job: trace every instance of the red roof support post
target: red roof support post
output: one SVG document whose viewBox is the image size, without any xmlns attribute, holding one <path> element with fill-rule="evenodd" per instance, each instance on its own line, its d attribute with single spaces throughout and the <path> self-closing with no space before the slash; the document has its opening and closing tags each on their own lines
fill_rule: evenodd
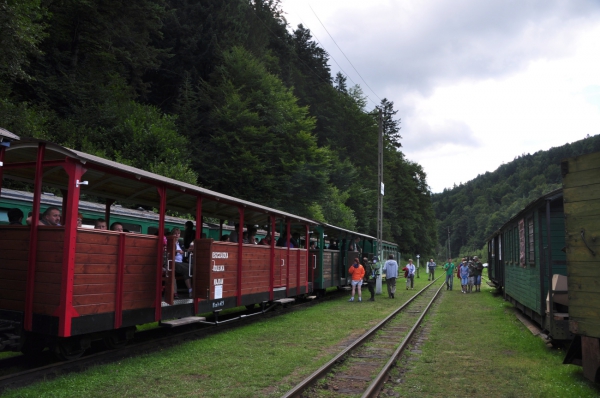
<svg viewBox="0 0 600 398">
<path fill-rule="evenodd" d="M 243 247 L 243 236 L 244 214 L 244 210 L 242 206 L 239 206 L 238 208 L 240 220 L 239 221 L 240 226 L 238 236 L 238 256 L 237 279 L 237 300 L 236 305 L 239 306 L 241 305 L 242 291 L 242 283 Z"/>
<path fill-rule="evenodd" d="M 81 163 L 68 159 L 63 167 L 68 175 L 67 200 L 63 212 L 66 216 L 66 223 L 64 224 L 64 240 L 62 266 L 60 298 L 60 302 L 59 306 L 53 315 L 59 317 L 58 332 L 58 336 L 63 337 L 67 337 L 71 336 L 71 330 L 72 318 L 80 316 L 73 306 L 74 277 L 75 271 L 75 260 L 77 237 L 77 217 L 80 192 L 79 183 L 83 175 L 86 171 L 81 164 Z"/>
<path fill-rule="evenodd" d="M 41 190 L 43 173 L 43 168 L 42 164 L 44 157 L 45 147 L 45 143 L 39 143 L 38 147 L 35 174 L 33 198 L 33 204 L 31 223 L 29 248 L 27 277 L 25 297 L 25 309 L 24 328 L 27 332 L 32 330 L 32 320 L 33 304 L 35 281 L 35 273 L 37 257 L 37 236 L 39 220 Z"/>
<path fill-rule="evenodd" d="M 287 218 L 286 225 L 286 244 L 287 248 L 286 255 L 286 297 L 289 296 L 289 292 L 290 286 L 289 287 L 290 258 L 290 239 L 291 221 Z"/>
<path fill-rule="evenodd" d="M 203 229 L 202 214 L 202 205 L 203 199 L 202 195 L 197 197 L 196 212 L 196 228 L 195 239 L 201 239 L 202 229 Z"/>
<path fill-rule="evenodd" d="M 123 296 L 125 264 L 125 252 L 126 244 L 125 242 L 127 234 L 125 233 L 120 233 L 118 241 L 117 268 L 117 276 L 115 298 L 115 312 L 114 325 L 115 329 L 121 328 L 122 323 L 123 301 Z"/>
<path fill-rule="evenodd" d="M 310 249 L 310 240 L 309 225 L 305 226 L 306 235 L 305 242 L 306 242 L 305 247 L 306 253 L 305 268 L 306 266 L 305 279 L 305 292 L 308 293 L 308 277 L 310 269 L 310 263 L 309 259 L 310 253 L 309 247 Z"/>
<path fill-rule="evenodd" d="M 61 225 L 65 226 L 68 218 L 68 214 L 65 210 L 67 207 L 67 202 L 69 189 L 61 189 L 61 192 L 63 196 L 62 201 L 62 208 L 61 206 L 62 212 L 60 222 Z"/>
<path fill-rule="evenodd" d="M 275 265 L 275 235 L 276 225 L 275 216 L 271 215 L 269 216 L 271 225 L 270 232 L 271 236 L 270 245 L 270 269 L 269 292 L 269 299 L 271 302 L 274 298 L 274 287 Z"/>
<path fill-rule="evenodd" d="M 155 321 L 160 321 L 162 314 L 162 274 L 163 262 L 165 247 L 165 228 L 166 196 L 166 186 L 157 186 L 157 189 L 160 200 L 159 221 L 157 247 L 156 291 L 155 304 Z"/>
<path fill-rule="evenodd" d="M 196 228 L 195 239 L 201 239 L 201 235 L 203 226 L 202 217 L 202 203 L 203 199 L 202 195 L 197 197 L 196 212 Z M 194 314 L 198 314 L 198 303 L 199 301 L 197 289 L 195 287 L 196 278 L 198 275 L 195 265 L 197 263 L 194 255 L 194 263 L 192 277 L 192 282 L 193 282 L 192 286 L 194 287 L 193 292 Z"/>
</svg>

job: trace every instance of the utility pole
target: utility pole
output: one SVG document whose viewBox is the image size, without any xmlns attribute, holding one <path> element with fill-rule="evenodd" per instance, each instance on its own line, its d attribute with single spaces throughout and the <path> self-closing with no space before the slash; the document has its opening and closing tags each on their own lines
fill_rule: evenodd
<svg viewBox="0 0 600 398">
<path fill-rule="evenodd" d="M 450 239 L 450 227 L 448 227 L 448 241 L 447 254 L 447 258 L 451 258 Z"/>
<path fill-rule="evenodd" d="M 383 263 L 382 241 L 383 219 L 383 197 L 384 193 L 383 172 L 383 120 L 382 109 L 379 107 L 378 133 L 379 131 L 378 144 L 378 197 L 377 244 L 377 255 L 380 262 Z M 376 282 L 376 294 L 382 294 L 382 284 L 381 273 Z"/>
</svg>

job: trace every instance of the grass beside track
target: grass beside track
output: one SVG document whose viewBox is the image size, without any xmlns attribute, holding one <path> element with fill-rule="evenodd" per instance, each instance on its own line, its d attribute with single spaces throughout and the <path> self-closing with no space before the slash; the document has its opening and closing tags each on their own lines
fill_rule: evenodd
<svg viewBox="0 0 600 398">
<path fill-rule="evenodd" d="M 427 283 L 426 274 L 415 280 L 415 290 L 406 291 L 403 279 L 399 280 L 396 299 L 392 300 L 377 295 L 375 302 L 347 302 L 349 294 L 342 299 L 323 302 L 318 305 L 213 336 L 155 353 L 121 361 L 115 364 L 97 366 L 81 373 L 67 375 L 29 387 L 5 392 L 4 397 L 108 397 L 112 396 L 129 397 L 279 397 L 339 352 L 341 343 L 352 340 L 376 324 Z M 370 296 L 365 288 L 365 300 Z"/>
<path fill-rule="evenodd" d="M 415 279 L 415 290 L 405 291 L 403 279 L 398 282 L 397 298 L 393 300 L 378 295 L 375 302 L 349 303 L 347 298 L 325 302 L 313 307 L 289 313 L 279 317 L 154 353 L 108 365 L 97 366 L 81 373 L 67 375 L 23 389 L 5 392 L 5 397 L 190 397 L 279 397 L 335 355 L 344 345 L 376 324 L 427 283 L 427 275 L 423 273 L 420 279 Z M 460 287 L 452 292 L 444 292 L 435 317 L 426 321 L 431 331 L 417 359 L 400 363 L 408 372 L 394 377 L 403 381 L 394 387 L 398 395 L 409 397 L 485 396 L 490 397 L 597 397 L 600 392 L 583 378 L 579 367 L 561 365 L 563 352 L 547 348 L 511 315 L 510 306 L 484 288 L 484 292 L 470 295 L 460 294 Z"/>
<path fill-rule="evenodd" d="M 393 381 L 401 380 L 393 389 L 399 397 L 559 397 L 600 397 L 600 390 L 582 376 L 582 367 L 561 364 L 565 354 L 563 350 L 548 347 L 540 338 L 535 336 L 515 317 L 513 307 L 499 296 L 493 296 L 494 290 L 484 285 L 481 293 L 462 294 L 455 278 L 454 291 L 443 291 L 443 296 L 435 315 L 429 322 L 430 332 L 418 358 L 404 358 L 392 376 Z M 407 371 L 400 375 L 399 370 Z"/>
</svg>

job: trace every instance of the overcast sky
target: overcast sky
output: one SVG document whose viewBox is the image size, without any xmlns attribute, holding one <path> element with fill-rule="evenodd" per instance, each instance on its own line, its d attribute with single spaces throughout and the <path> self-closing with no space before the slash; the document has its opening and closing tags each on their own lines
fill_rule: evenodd
<svg viewBox="0 0 600 398">
<path fill-rule="evenodd" d="M 522 154 L 544 150 L 600 133 L 600 0 L 543 0 L 537 1 L 477 0 L 281 0 L 289 24 L 294 28 L 301 22 L 329 54 L 333 75 L 341 68 L 352 82 L 359 84 L 370 99 L 369 108 L 384 97 L 394 102 L 401 122 L 402 149 L 407 158 L 422 165 L 433 193 L 438 192 L 497 168 Z M 329 33 L 344 52 L 339 51 Z"/>
</svg>

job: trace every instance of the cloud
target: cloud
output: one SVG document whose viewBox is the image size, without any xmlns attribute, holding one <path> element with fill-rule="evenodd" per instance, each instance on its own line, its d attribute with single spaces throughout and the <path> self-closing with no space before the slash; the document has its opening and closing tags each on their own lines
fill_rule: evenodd
<svg viewBox="0 0 600 398">
<path fill-rule="evenodd" d="M 445 120 L 439 123 L 431 124 L 421 118 L 415 117 L 413 121 L 409 118 L 407 122 L 411 124 L 410 134 L 403 135 L 403 148 L 412 154 L 417 154 L 438 149 L 445 146 L 450 145 L 456 148 L 477 148 L 481 146 L 481 143 L 472 130 L 465 122 L 457 120 Z"/>
<path fill-rule="evenodd" d="M 313 8 L 344 52 L 378 95 L 391 85 L 400 90 L 409 91 L 416 90 L 428 96 L 436 86 L 463 79 L 472 80 L 501 77 L 523 70 L 531 60 L 543 58 L 550 59 L 569 55 L 572 50 L 571 44 L 587 25 L 597 24 L 600 13 L 600 3 L 593 1 L 568 1 L 554 0 L 532 1 L 491 1 L 469 0 L 455 1 L 434 0 L 406 2 L 384 1 L 328 1 L 311 4 Z M 364 84 L 308 8 L 298 11 L 309 26 L 352 79 L 364 87 Z M 295 11 L 307 3 L 284 1 L 284 10 L 287 3 L 293 3 Z M 331 62 L 333 71 L 338 69 L 335 63 Z"/>
<path fill-rule="evenodd" d="M 428 183 L 435 193 L 494 169 L 523 153 L 532 153 L 600 132 L 600 40 L 600 3 L 596 0 L 544 0 L 530 1 L 502 0 L 402 0 L 356 0 L 309 2 L 352 63 L 377 94 L 371 92 L 330 38 L 307 5 L 308 0 L 283 0 L 284 10 L 290 10 L 290 17 L 301 15 L 304 23 L 320 40 L 323 47 L 340 63 L 351 80 L 359 83 L 374 105 L 384 96 L 393 102 L 402 122 L 402 149 L 407 158 L 422 165 L 428 176 Z M 333 74 L 339 68 L 331 61 Z M 462 162 L 466 155 L 469 163 Z"/>
</svg>

